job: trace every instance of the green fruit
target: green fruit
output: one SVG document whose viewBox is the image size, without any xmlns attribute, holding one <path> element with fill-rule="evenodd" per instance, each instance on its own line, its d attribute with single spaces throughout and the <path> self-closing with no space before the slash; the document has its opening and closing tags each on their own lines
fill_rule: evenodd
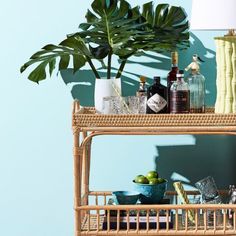
<svg viewBox="0 0 236 236">
<path fill-rule="evenodd" d="M 149 171 L 146 176 L 148 179 L 149 180 L 153 178 L 158 178 L 158 173 L 155 171 Z"/>
<path fill-rule="evenodd" d="M 138 175 L 136 176 L 134 181 L 137 182 L 140 177 L 143 177 L 143 175 Z"/>
<path fill-rule="evenodd" d="M 139 175 L 135 177 L 135 183 L 146 184 L 150 183 L 149 182 L 148 179 L 144 176 L 143 175 Z"/>
<path fill-rule="evenodd" d="M 158 184 L 159 182 L 158 178 L 152 178 L 150 179 L 149 180 L 149 184 L 155 185 L 153 184 Z"/>
<path fill-rule="evenodd" d="M 162 183 L 167 181 L 166 180 L 162 178 L 158 178 L 158 183 Z"/>
</svg>

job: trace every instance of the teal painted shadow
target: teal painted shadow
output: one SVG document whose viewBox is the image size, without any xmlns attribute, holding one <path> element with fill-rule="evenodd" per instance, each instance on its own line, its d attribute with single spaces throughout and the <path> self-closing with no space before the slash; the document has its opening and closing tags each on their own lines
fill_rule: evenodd
<svg viewBox="0 0 236 236">
<path fill-rule="evenodd" d="M 160 146 L 156 145 L 157 153 L 155 159 L 156 171 L 164 178 L 168 179 L 169 184 L 167 188 L 173 189 L 173 181 L 180 181 L 184 184 L 194 187 L 196 182 L 210 175 L 214 178 L 219 189 L 228 189 L 229 184 L 236 184 L 236 182 L 231 181 L 236 179 L 236 174 L 235 170 L 236 162 L 235 156 L 236 150 L 236 136 L 218 135 L 195 135 L 196 141 L 195 145 Z M 175 175 L 178 178 L 174 178 L 174 173 Z M 175 139 L 178 139 L 178 134 Z"/>
</svg>

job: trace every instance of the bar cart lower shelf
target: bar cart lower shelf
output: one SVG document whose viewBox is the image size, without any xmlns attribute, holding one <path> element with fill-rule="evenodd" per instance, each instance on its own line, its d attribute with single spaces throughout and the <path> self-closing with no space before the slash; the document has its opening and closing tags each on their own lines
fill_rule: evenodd
<svg viewBox="0 0 236 236">
<path fill-rule="evenodd" d="M 147 115 L 106 115 L 96 114 L 94 108 L 80 108 L 79 101 L 75 101 L 73 105 L 72 118 L 72 124 L 74 139 L 74 180 L 75 196 L 74 200 L 75 206 L 75 236 L 84 235 L 236 235 L 236 205 L 232 204 L 194 204 L 182 205 L 178 203 L 176 192 L 167 192 L 167 196 L 176 204 L 136 205 L 116 205 L 110 204 L 111 192 L 95 192 L 89 190 L 89 184 L 91 149 L 93 137 L 100 135 L 144 135 L 183 134 L 199 134 L 214 135 L 218 134 L 231 135 L 236 135 L 236 114 L 214 114 L 213 109 L 208 109 L 206 114 L 175 114 Z M 188 196 L 195 196 L 199 194 L 197 191 L 187 191 Z M 188 216 L 190 210 L 194 215 L 194 221 L 191 221 Z M 221 191 L 222 195 L 226 194 L 226 191 Z M 229 219 L 229 212 L 231 212 L 231 216 Z"/>
</svg>

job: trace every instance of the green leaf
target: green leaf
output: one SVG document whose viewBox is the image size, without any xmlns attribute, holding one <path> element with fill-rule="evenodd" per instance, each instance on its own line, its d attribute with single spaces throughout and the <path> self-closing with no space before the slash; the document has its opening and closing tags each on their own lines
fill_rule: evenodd
<svg viewBox="0 0 236 236">
<path fill-rule="evenodd" d="M 78 70 L 83 66 L 85 65 L 86 59 L 82 56 L 78 54 L 74 54 L 73 57 L 73 67 L 74 73 Z"/>
<path fill-rule="evenodd" d="M 148 22 L 152 22 L 153 20 L 153 2 L 149 2 L 143 5 L 143 14 L 142 14 L 147 21 Z"/>
<path fill-rule="evenodd" d="M 43 56 L 33 59 L 31 59 L 22 66 L 20 70 L 21 72 L 21 73 L 25 71 L 28 67 L 35 63 L 44 62 L 42 61 L 47 61 L 47 62 L 54 57 L 58 56 L 56 55 L 46 55 L 48 56 Z"/>
<path fill-rule="evenodd" d="M 143 45 L 143 50 L 157 51 L 161 51 L 165 50 L 168 51 L 179 48 L 186 48 L 189 44 L 189 36 L 188 31 L 189 25 L 187 19 L 187 15 L 182 7 L 169 6 L 168 4 L 161 4 L 157 5 L 154 12 L 151 3 L 144 4 L 142 15 L 146 18 L 148 24 L 145 26 L 147 34 L 145 39 L 141 36 L 136 37 L 134 43 L 134 47 L 141 49 L 141 41 Z"/>
<path fill-rule="evenodd" d="M 95 22 L 98 20 L 98 19 L 95 14 L 94 14 L 89 10 L 88 9 L 86 16 L 85 16 L 87 20 L 88 23 Z"/>
<path fill-rule="evenodd" d="M 70 58 L 69 54 L 64 54 L 66 55 L 62 55 L 60 58 L 59 66 L 59 70 L 67 69 L 69 64 Z"/>
<path fill-rule="evenodd" d="M 56 60 L 54 57 L 53 59 L 49 61 L 49 72 L 50 76 L 51 76 L 54 69 L 55 69 Z"/>
<path fill-rule="evenodd" d="M 169 5 L 167 4 L 160 4 L 158 5 L 157 5 L 156 9 L 154 14 L 155 14 L 154 22 L 148 22 L 151 23 L 149 24 L 154 23 L 154 26 L 159 27 L 157 26 L 161 27 L 160 26 L 163 22 L 165 18 L 166 13 L 164 13 L 168 11 L 168 9 Z"/>
<path fill-rule="evenodd" d="M 43 62 L 40 64 L 29 74 L 28 79 L 34 82 L 38 83 L 38 82 L 43 80 L 46 79 L 46 65 L 47 67 L 48 62 Z"/>
<path fill-rule="evenodd" d="M 22 73 L 27 69 L 27 65 L 25 63 L 22 67 L 21 65 L 20 72 Z"/>
<path fill-rule="evenodd" d="M 116 11 L 117 7 L 117 0 L 94 0 L 92 4 L 91 4 L 93 11 L 99 15 L 99 16 L 103 16 L 104 14 L 109 15 L 111 15 Z"/>
<path fill-rule="evenodd" d="M 95 57 L 93 58 L 100 59 L 104 59 L 108 54 L 110 50 L 109 47 L 109 45 L 105 44 L 107 45 L 101 45 L 95 48 L 94 48 L 89 45 L 89 47 L 91 54 Z"/>
<path fill-rule="evenodd" d="M 35 59 L 45 54 L 48 54 L 48 51 L 44 50 L 40 50 L 42 51 L 39 51 L 33 54 L 30 58 L 31 59 Z"/>
<path fill-rule="evenodd" d="M 107 0 L 94 0 L 92 4 L 91 5 L 92 8 L 94 12 L 98 14 L 98 15 L 102 15 L 104 11 L 103 9 L 104 9 L 106 5 L 105 1 Z"/>
<path fill-rule="evenodd" d="M 120 20 L 121 19 L 126 16 L 127 12 L 128 13 L 130 9 L 130 5 L 128 4 L 129 3 L 123 0 L 120 0 L 120 4 L 119 15 Z"/>
<path fill-rule="evenodd" d="M 83 29 L 81 30 L 85 30 L 90 29 L 88 28 L 92 25 L 88 23 L 81 23 L 79 26 L 79 28 Z"/>
<path fill-rule="evenodd" d="M 90 56 L 90 52 L 85 44 L 84 40 L 82 39 L 78 33 L 73 35 L 72 35 L 60 43 L 59 45 L 65 46 L 77 51 L 78 51 L 83 55 Z"/>
<path fill-rule="evenodd" d="M 47 44 L 49 45 L 44 46 L 42 49 L 46 50 L 51 51 L 55 49 L 59 49 L 57 48 L 59 47 L 52 44 Z"/>
</svg>

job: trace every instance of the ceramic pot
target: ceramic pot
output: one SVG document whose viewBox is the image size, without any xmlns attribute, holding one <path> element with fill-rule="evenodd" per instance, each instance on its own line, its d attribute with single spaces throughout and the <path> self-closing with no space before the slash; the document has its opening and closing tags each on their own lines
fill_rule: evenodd
<svg viewBox="0 0 236 236">
<path fill-rule="evenodd" d="M 133 180 L 134 186 L 134 190 L 140 193 L 139 199 L 142 204 L 158 204 L 163 198 L 167 189 L 167 180 L 164 181 L 164 182 L 157 184 L 145 184 L 135 183 Z"/>
<path fill-rule="evenodd" d="M 102 79 L 96 79 L 95 84 L 94 100 L 96 112 L 98 113 L 102 113 L 103 107 L 103 98 L 105 97 L 114 96 L 118 96 L 117 91 L 120 95 L 121 93 L 121 79 L 119 78 L 113 78 L 109 79 L 105 78 L 100 78 Z"/>
</svg>

